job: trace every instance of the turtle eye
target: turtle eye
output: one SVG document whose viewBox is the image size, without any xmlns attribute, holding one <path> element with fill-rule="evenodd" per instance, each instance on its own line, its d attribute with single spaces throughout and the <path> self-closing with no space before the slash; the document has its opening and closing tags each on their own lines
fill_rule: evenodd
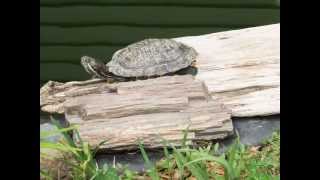
<svg viewBox="0 0 320 180">
<path fill-rule="evenodd" d="M 83 56 L 81 59 L 81 63 L 84 64 L 91 64 L 91 63 L 93 59 L 87 56 Z"/>
<path fill-rule="evenodd" d="M 99 65 L 94 61 L 90 61 L 88 62 L 89 66 L 92 66 L 90 67 L 95 68 Z"/>
</svg>

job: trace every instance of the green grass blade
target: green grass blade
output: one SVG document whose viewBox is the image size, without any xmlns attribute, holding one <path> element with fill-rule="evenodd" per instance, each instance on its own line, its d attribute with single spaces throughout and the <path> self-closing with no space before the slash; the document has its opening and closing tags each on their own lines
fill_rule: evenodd
<svg viewBox="0 0 320 180">
<path fill-rule="evenodd" d="M 151 180 L 160 180 L 160 178 L 154 165 L 153 166 L 145 150 L 144 149 L 143 144 L 139 139 L 139 148 L 141 152 L 141 153 L 146 165 L 147 165 L 148 170 L 149 168 L 149 174 L 148 172 L 149 176 L 153 179 Z"/>
<path fill-rule="evenodd" d="M 43 149 L 54 149 L 59 150 L 65 152 L 71 152 L 75 153 L 77 151 L 81 151 L 81 149 L 68 146 L 60 143 L 56 143 L 47 141 L 41 141 L 40 143 L 40 147 Z"/>
<path fill-rule="evenodd" d="M 100 142 L 94 149 L 92 152 L 92 156 L 95 156 L 96 154 L 99 150 L 102 145 L 106 144 L 108 140 L 103 140 L 105 141 Z"/>
<path fill-rule="evenodd" d="M 185 128 L 187 129 L 183 131 L 183 138 L 181 143 L 183 148 L 186 148 L 187 146 L 187 139 L 190 125 L 187 126 L 189 127 Z"/>
<path fill-rule="evenodd" d="M 40 169 L 40 177 L 45 178 L 47 180 L 53 180 L 53 178 L 46 172 Z"/>
<path fill-rule="evenodd" d="M 60 134 L 64 132 L 68 132 L 74 130 L 78 128 L 77 126 L 71 126 L 67 128 L 58 129 L 49 131 L 40 131 L 40 138 L 45 138 L 56 135 Z"/>
<path fill-rule="evenodd" d="M 76 147 L 76 145 L 73 140 L 69 135 L 67 132 L 61 132 L 64 138 L 69 145 L 73 147 Z M 64 129 L 64 127 L 62 127 L 60 123 L 51 116 L 50 117 L 50 118 L 53 124 L 59 129 Z"/>
</svg>

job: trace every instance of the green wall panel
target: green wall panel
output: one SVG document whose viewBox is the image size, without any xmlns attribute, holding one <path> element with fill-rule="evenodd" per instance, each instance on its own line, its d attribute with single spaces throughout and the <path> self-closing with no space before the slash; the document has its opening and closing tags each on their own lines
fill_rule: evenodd
<svg viewBox="0 0 320 180">
<path fill-rule="evenodd" d="M 79 64 L 81 56 L 87 55 L 99 58 L 107 62 L 115 51 L 131 43 L 147 38 L 170 38 L 184 36 L 198 35 L 255 26 L 271 24 L 280 22 L 279 7 L 277 1 L 267 0 L 151 0 L 66 0 L 40 0 L 40 73 L 41 77 L 40 84 L 49 80 L 63 81 L 78 80 L 83 80 L 89 77 Z"/>
</svg>

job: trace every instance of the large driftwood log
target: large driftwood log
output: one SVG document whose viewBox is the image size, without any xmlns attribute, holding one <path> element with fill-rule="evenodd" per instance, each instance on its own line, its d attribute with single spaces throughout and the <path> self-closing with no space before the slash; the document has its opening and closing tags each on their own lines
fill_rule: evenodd
<svg viewBox="0 0 320 180">
<path fill-rule="evenodd" d="M 89 142 L 92 145 L 96 145 L 102 141 L 108 140 L 108 143 L 101 148 L 117 150 L 136 148 L 138 138 L 142 140 L 147 148 L 159 147 L 163 145 L 163 138 L 178 146 L 183 136 L 183 131 L 188 128 L 188 142 L 192 143 L 198 140 L 208 140 L 224 138 L 232 133 L 233 129 L 230 110 L 218 101 L 212 99 L 208 92 L 207 88 L 203 82 L 196 80 L 190 75 L 183 76 L 168 76 L 152 79 L 110 84 L 103 81 L 95 83 L 96 79 L 84 82 L 54 83 L 49 83 L 42 88 L 42 100 L 59 100 L 64 102 L 61 107 L 65 113 L 66 118 L 70 123 L 79 125 L 79 133 L 82 139 Z"/>
<path fill-rule="evenodd" d="M 280 24 L 269 25 L 232 31 L 222 32 L 199 36 L 186 37 L 176 38 L 175 40 L 185 43 L 195 48 L 199 54 L 197 61 L 197 66 L 199 71 L 196 78 L 205 82 L 211 95 L 222 100 L 226 106 L 232 110 L 232 116 L 242 117 L 271 115 L 274 114 L 280 114 Z"/>
<path fill-rule="evenodd" d="M 199 36 L 186 37 L 176 38 L 175 40 L 185 43 L 195 48 L 199 54 L 197 61 L 198 72 L 196 79 L 204 81 L 209 90 L 209 94 L 215 99 L 221 100 L 228 108 L 232 110 L 232 116 L 237 117 L 262 116 L 276 114 L 280 114 L 280 24 L 270 25 L 231 31 L 222 32 Z M 43 111 L 63 113 L 63 97 L 55 96 L 52 100 L 44 94 L 48 92 L 44 90 L 57 82 L 49 82 L 41 91 L 41 96 L 40 105 Z M 72 82 L 75 84 L 84 84 L 81 82 Z M 90 92 L 90 85 L 85 91 Z M 97 80 L 87 82 L 92 83 Z M 73 83 L 64 85 L 69 86 Z"/>
</svg>

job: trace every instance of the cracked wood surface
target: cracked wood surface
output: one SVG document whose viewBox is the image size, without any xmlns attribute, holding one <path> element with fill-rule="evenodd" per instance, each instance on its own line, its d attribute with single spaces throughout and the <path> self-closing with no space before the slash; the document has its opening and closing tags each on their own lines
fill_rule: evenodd
<svg viewBox="0 0 320 180">
<path fill-rule="evenodd" d="M 91 83 L 97 80 L 92 80 L 84 82 L 55 83 L 53 82 L 47 84 L 46 88 L 42 89 L 51 100 L 62 100 L 61 110 L 64 111 L 66 119 L 69 123 L 79 125 L 78 131 L 83 140 L 89 142 L 92 146 L 97 145 L 104 140 L 108 140 L 107 144 L 100 147 L 104 149 L 120 150 L 137 149 L 137 139 L 143 140 L 145 148 L 153 148 L 163 146 L 163 138 L 175 145 L 179 145 L 184 135 L 184 130 L 189 129 L 188 142 L 192 143 L 202 140 L 222 139 L 233 133 L 233 128 L 230 110 L 217 100 L 213 100 L 209 94 L 207 88 L 203 82 L 190 75 L 177 75 L 175 76 L 166 76 L 153 79 L 135 81 L 110 84 L 105 82 Z"/>
<path fill-rule="evenodd" d="M 197 61 L 198 72 L 196 78 L 205 82 L 208 87 L 210 94 L 215 98 L 221 99 L 224 104 L 232 110 L 232 116 L 237 117 L 263 116 L 267 115 L 280 114 L 280 24 L 269 25 L 230 31 L 222 32 L 199 36 L 186 37 L 176 38 L 175 40 L 179 41 L 195 48 L 199 54 Z"/>
</svg>

